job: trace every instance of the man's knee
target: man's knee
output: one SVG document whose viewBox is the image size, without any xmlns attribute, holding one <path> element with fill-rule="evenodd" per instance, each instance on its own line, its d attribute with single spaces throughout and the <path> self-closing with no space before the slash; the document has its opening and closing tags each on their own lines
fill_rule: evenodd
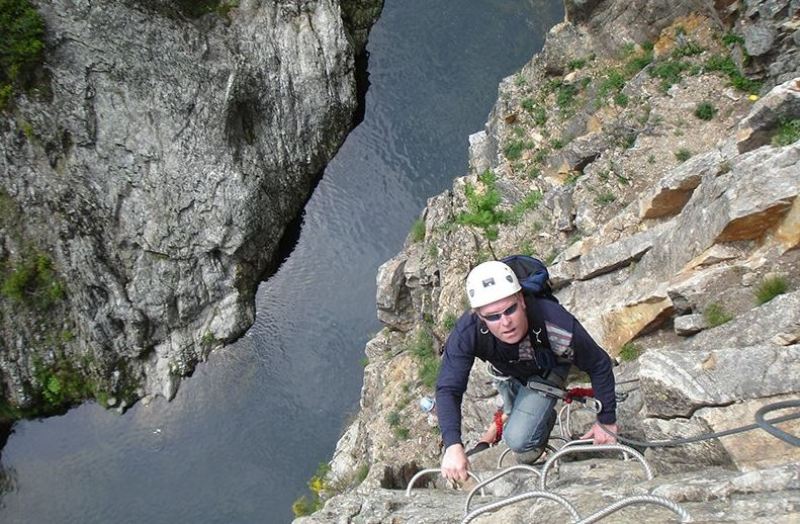
<svg viewBox="0 0 800 524">
<path fill-rule="evenodd" d="M 542 418 L 535 428 L 527 427 L 523 424 L 514 424 L 511 419 L 504 430 L 503 439 L 507 446 L 513 451 L 517 453 L 523 453 L 539 447 L 544 447 L 548 440 L 554 424 L 556 416 L 555 412 L 551 411 L 550 416 Z"/>
</svg>

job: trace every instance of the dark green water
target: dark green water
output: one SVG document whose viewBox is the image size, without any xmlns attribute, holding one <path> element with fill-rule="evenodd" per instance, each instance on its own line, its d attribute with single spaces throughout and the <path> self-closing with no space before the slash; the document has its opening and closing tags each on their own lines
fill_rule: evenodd
<svg viewBox="0 0 800 524">
<path fill-rule="evenodd" d="M 258 289 L 257 322 L 242 340 L 218 352 L 183 384 L 174 402 L 157 401 L 146 407 L 138 405 L 120 417 L 88 403 L 60 417 L 17 424 L 1 455 L 7 491 L 0 497 L 0 523 L 223 523 L 240 522 L 283 523 L 292 520 L 291 502 L 307 491 L 305 485 L 319 463 L 329 459 L 348 415 L 357 409 L 363 369 L 360 364 L 365 343 L 380 327 L 375 316 L 375 277 L 378 266 L 399 251 L 408 230 L 428 198 L 451 186 L 453 178 L 467 173 L 467 136 L 481 129 L 496 97 L 498 81 L 521 67 L 541 46 L 546 30 L 564 17 L 561 2 L 529 0 L 387 0 L 383 14 L 370 36 L 369 82 L 364 123 L 353 131 L 328 169 L 306 208 L 299 242 L 279 271 Z"/>
</svg>

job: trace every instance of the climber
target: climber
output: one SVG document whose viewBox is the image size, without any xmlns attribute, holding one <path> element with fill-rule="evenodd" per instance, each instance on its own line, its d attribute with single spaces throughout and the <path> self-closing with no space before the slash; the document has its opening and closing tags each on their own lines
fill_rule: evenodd
<svg viewBox="0 0 800 524">
<path fill-rule="evenodd" d="M 563 387 L 572 363 L 589 374 L 596 397 L 603 404 L 594 426 L 580 438 L 593 439 L 594 444 L 615 444 L 615 439 L 601 428 L 617 433 L 616 416 L 615 384 L 610 357 L 589 335 L 578 321 L 556 301 L 539 298 L 523 292 L 517 276 L 508 265 L 498 261 L 489 261 L 476 266 L 467 276 L 466 289 L 470 307 L 458 320 L 446 343 L 436 389 L 436 406 L 445 449 L 441 468 L 443 478 L 466 481 L 469 463 L 461 438 L 461 404 L 475 356 L 488 362 L 503 404 L 503 417 L 496 417 L 504 441 L 514 453 L 518 464 L 533 464 L 542 453 L 556 419 L 555 405 L 558 398 L 545 390 Z M 481 440 L 491 439 L 494 434 L 491 427 Z"/>
</svg>

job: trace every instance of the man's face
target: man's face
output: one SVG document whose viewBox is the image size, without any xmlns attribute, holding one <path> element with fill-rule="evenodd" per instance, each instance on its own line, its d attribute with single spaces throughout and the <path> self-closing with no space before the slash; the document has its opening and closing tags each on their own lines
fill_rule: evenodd
<svg viewBox="0 0 800 524">
<path fill-rule="evenodd" d="M 528 332 L 528 323 L 525 311 L 525 304 L 519 293 L 511 296 L 486 305 L 477 309 L 479 316 L 481 316 L 491 333 L 502 342 L 512 344 L 519 342 Z"/>
</svg>

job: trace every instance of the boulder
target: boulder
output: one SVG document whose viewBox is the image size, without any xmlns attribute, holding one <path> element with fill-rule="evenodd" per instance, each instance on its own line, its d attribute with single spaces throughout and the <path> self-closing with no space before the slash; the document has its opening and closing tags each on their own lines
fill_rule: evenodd
<svg viewBox="0 0 800 524">
<path fill-rule="evenodd" d="M 758 345 L 747 347 L 727 347 L 692 351 L 678 350 L 663 350 L 645 353 L 640 359 L 640 381 L 648 416 L 662 418 L 689 417 L 698 409 L 705 406 L 723 406 L 735 401 L 760 398 L 800 391 L 800 345 L 781 347 L 769 345 Z M 742 380 L 742 377 L 752 377 L 752 380 Z M 714 346 L 720 345 L 718 340 Z"/>
<path fill-rule="evenodd" d="M 379 267 L 377 275 L 377 286 L 376 299 L 378 319 L 387 326 L 403 331 L 407 331 L 413 327 L 414 316 L 410 294 L 405 284 L 405 267 L 408 259 L 405 255 L 401 255 L 386 262 Z"/>
<path fill-rule="evenodd" d="M 639 216 L 643 219 L 648 219 L 674 215 L 679 213 L 703 178 L 709 175 L 715 175 L 719 171 L 722 157 L 718 151 L 713 150 L 709 152 L 695 156 L 671 170 L 656 186 L 649 190 L 639 201 Z"/>
<path fill-rule="evenodd" d="M 752 150 L 769 143 L 771 137 L 780 121 L 796 118 L 800 115 L 800 77 L 787 81 L 774 88 L 757 102 L 751 110 L 749 115 L 740 122 L 737 129 L 737 145 L 739 152 L 743 153 Z"/>
<path fill-rule="evenodd" d="M 674 325 L 675 333 L 680 336 L 691 336 L 707 328 L 708 324 L 702 314 L 692 314 L 690 315 L 685 315 L 675 318 Z"/>
</svg>

